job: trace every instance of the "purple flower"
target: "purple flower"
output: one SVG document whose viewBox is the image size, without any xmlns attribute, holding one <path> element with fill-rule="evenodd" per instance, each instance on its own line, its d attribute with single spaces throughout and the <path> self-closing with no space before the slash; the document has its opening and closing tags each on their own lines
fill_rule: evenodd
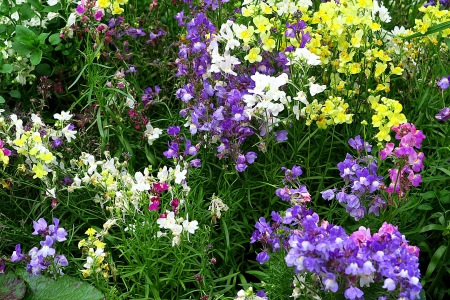
<svg viewBox="0 0 450 300">
<path fill-rule="evenodd" d="M 446 121 L 450 119 L 450 108 L 446 107 L 444 107 L 439 113 L 435 115 L 435 118 L 440 121 Z"/>
<path fill-rule="evenodd" d="M 282 130 L 278 132 L 274 132 L 275 137 L 278 143 L 279 142 L 280 142 L 288 140 L 288 136 L 287 138 L 288 132 L 286 130 Z"/>
<path fill-rule="evenodd" d="M 260 290 L 256 293 L 256 297 L 257 296 L 263 299 L 268 299 L 266 300 L 270 299 L 268 298 L 266 292 L 265 294 L 264 290 Z M 224 2 L 226 1 L 221 1 Z"/>
<path fill-rule="evenodd" d="M 256 259 L 260 264 L 264 264 L 266 262 L 270 259 L 270 257 L 265 250 L 264 251 L 259 253 L 256 258 Z"/>
<path fill-rule="evenodd" d="M 334 198 L 335 194 L 333 189 L 328 189 L 330 190 L 326 190 L 322 192 L 321 193 L 321 194 L 323 198 L 323 199 L 328 200 L 332 200 Z"/>
<path fill-rule="evenodd" d="M 13 253 L 11 257 L 11 261 L 13 262 L 17 262 L 22 260 L 24 259 L 24 255 L 21 252 L 21 245 L 19 244 L 18 243 L 15 247 L 15 251 Z"/>
<path fill-rule="evenodd" d="M 247 152 L 245 155 L 246 160 L 248 164 L 252 164 L 255 160 L 257 158 L 257 154 L 254 152 Z"/>
<path fill-rule="evenodd" d="M 36 222 L 37 221 L 33 221 L 33 226 L 35 231 L 32 233 L 33 235 L 44 234 L 48 233 L 48 231 L 47 222 L 42 218 L 41 218 Z"/>
<path fill-rule="evenodd" d="M 52 144 L 52 148 L 55 148 L 53 149 L 60 147 L 63 143 L 64 142 L 60 139 L 57 139 L 53 141 Z"/>
<path fill-rule="evenodd" d="M 46 236 L 45 241 L 41 241 L 40 243 L 42 247 L 37 253 L 38 256 L 41 255 L 45 258 L 45 257 L 54 255 L 55 253 L 55 249 L 52 247 L 54 242 L 52 238 L 50 236 Z"/>
<path fill-rule="evenodd" d="M 335 293 L 338 289 L 338 285 L 336 281 L 336 276 L 332 273 L 327 273 L 325 277 L 322 280 L 322 282 L 324 286 L 324 290 L 330 290 Z"/>
<path fill-rule="evenodd" d="M 351 285 L 348 289 L 345 290 L 344 295 L 346 299 L 352 299 L 350 300 L 359 299 L 363 296 L 364 293 L 358 288 Z"/>
<path fill-rule="evenodd" d="M 437 83 L 437 84 L 441 89 L 442 90 L 447 90 L 445 89 L 449 88 L 450 84 L 450 76 L 445 76 L 441 78 Z"/>
<path fill-rule="evenodd" d="M 237 164 L 235 167 L 235 168 L 238 172 L 242 172 L 245 171 L 246 167 L 247 169 L 247 165 L 244 163 L 239 163 L 241 164 Z"/>
<path fill-rule="evenodd" d="M 176 136 L 180 131 L 180 126 L 174 126 L 170 127 L 167 129 L 167 133 L 171 135 Z"/>
</svg>

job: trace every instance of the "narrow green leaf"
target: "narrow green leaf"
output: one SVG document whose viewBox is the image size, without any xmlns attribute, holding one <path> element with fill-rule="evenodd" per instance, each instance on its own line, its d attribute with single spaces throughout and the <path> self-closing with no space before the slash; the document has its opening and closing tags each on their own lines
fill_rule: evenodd
<svg viewBox="0 0 450 300">
<path fill-rule="evenodd" d="M 443 172 L 449 176 L 450 176 L 450 170 L 445 169 L 445 168 L 440 167 L 438 168 L 437 169 Z"/>
<path fill-rule="evenodd" d="M 440 262 L 442 257 L 447 249 L 447 246 L 445 245 L 441 245 L 435 252 L 432 257 L 430 262 L 427 268 L 426 273 L 424 279 L 426 279 L 430 277 Z"/>
<path fill-rule="evenodd" d="M 418 206 L 417 209 L 420 210 L 432 210 L 433 208 L 431 205 L 427 204 L 422 204 Z"/>
<path fill-rule="evenodd" d="M 423 227 L 420 231 L 422 233 L 427 231 L 436 230 L 442 231 L 446 230 L 446 227 L 439 224 L 429 224 L 431 225 L 427 225 Z"/>
</svg>

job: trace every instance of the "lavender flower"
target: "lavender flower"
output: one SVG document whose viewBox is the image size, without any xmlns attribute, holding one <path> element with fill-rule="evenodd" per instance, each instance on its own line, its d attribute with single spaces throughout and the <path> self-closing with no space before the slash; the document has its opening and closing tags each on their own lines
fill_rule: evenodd
<svg viewBox="0 0 450 300">
<path fill-rule="evenodd" d="M 435 115 L 435 118 L 440 121 L 446 121 L 450 119 L 450 108 L 446 107 L 444 107 L 439 113 Z"/>
</svg>

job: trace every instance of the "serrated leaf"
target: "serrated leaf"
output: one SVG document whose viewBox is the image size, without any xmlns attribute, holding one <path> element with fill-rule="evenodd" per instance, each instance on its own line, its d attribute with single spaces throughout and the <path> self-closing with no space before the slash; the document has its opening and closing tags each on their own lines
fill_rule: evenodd
<svg viewBox="0 0 450 300">
<path fill-rule="evenodd" d="M 16 98 L 21 98 L 21 93 L 17 90 L 11 90 L 9 93 L 11 97 Z"/>
<path fill-rule="evenodd" d="M 56 34 L 52 34 L 49 38 L 49 42 L 52 44 L 50 45 L 56 45 L 60 43 L 61 41 L 61 39 L 59 33 L 54 33 Z"/>
<path fill-rule="evenodd" d="M 45 63 L 40 63 L 42 64 L 37 65 L 35 70 L 39 75 L 48 76 L 51 74 L 51 69 L 50 65 L 49 65 Z"/>
<path fill-rule="evenodd" d="M 36 279 L 43 276 L 31 278 L 27 281 L 31 286 L 33 283 L 33 292 L 23 300 L 58 300 L 62 299 L 67 300 L 82 300 L 86 299 L 93 300 L 99 300 L 104 298 L 103 294 L 93 286 L 87 284 L 67 275 L 64 275 L 57 281 L 47 278 L 44 280 L 41 279 L 35 282 Z"/>
<path fill-rule="evenodd" d="M 24 296 L 26 291 L 26 287 L 24 281 L 18 277 L 13 273 L 7 273 L 6 275 L 0 274 L 0 299 L 17 300 L 21 300 Z"/>
<path fill-rule="evenodd" d="M 12 65 L 8 64 L 3 64 L 0 68 L 0 73 L 8 73 L 12 72 L 13 68 Z"/>
<path fill-rule="evenodd" d="M 30 61 L 33 65 L 37 65 L 41 62 L 42 56 L 42 50 L 38 50 L 38 51 L 33 52 L 30 57 Z"/>
</svg>

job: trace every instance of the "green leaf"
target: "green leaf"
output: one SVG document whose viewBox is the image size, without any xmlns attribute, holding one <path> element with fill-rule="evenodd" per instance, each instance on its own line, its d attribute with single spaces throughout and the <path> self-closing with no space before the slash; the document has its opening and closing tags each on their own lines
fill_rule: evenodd
<svg viewBox="0 0 450 300">
<path fill-rule="evenodd" d="M 0 95 L 0 104 L 5 103 L 5 99 Z"/>
<path fill-rule="evenodd" d="M 36 35 L 33 31 L 22 25 L 16 25 L 15 29 L 16 35 L 16 36 L 20 37 L 27 36 L 31 38 L 29 39 L 33 39 L 37 36 Z"/>
<path fill-rule="evenodd" d="M 429 27 L 429 29 L 423 34 L 419 32 L 416 33 L 412 35 L 405 37 L 405 40 L 408 40 L 413 38 L 425 36 L 445 30 L 445 29 L 450 28 L 450 21 L 448 21 L 440 24 Z"/>
<path fill-rule="evenodd" d="M 11 97 L 15 98 L 19 98 L 17 99 L 21 98 L 21 93 L 17 90 L 11 90 L 9 93 Z"/>
<path fill-rule="evenodd" d="M 49 42 L 52 44 L 50 45 L 56 45 L 60 43 L 61 41 L 61 39 L 59 33 L 54 33 L 56 34 L 52 34 L 49 38 Z"/>
<path fill-rule="evenodd" d="M 45 40 L 49 35 L 51 33 L 41 33 L 38 37 L 38 39 L 41 45 L 42 43 L 42 45 L 45 44 Z"/>
<path fill-rule="evenodd" d="M 422 204 L 418 206 L 417 209 L 420 210 L 432 210 L 433 208 L 431 205 L 427 204 Z"/>
<path fill-rule="evenodd" d="M 24 56 L 30 54 L 35 48 L 31 46 L 23 44 L 23 43 L 16 41 L 12 43 L 12 48 L 20 55 Z"/>
<path fill-rule="evenodd" d="M 438 167 L 440 168 L 436 168 L 439 170 L 443 172 L 449 176 L 450 176 L 450 171 L 444 168 Z"/>
<path fill-rule="evenodd" d="M 35 13 L 29 3 L 25 3 L 18 6 L 20 7 L 18 11 L 19 11 L 20 16 L 20 20 L 28 20 L 34 17 L 35 15 Z"/>
<path fill-rule="evenodd" d="M 436 197 L 436 195 L 434 191 L 429 191 L 427 192 L 422 194 L 422 199 L 427 200 L 427 199 L 431 199 Z"/>
<path fill-rule="evenodd" d="M 37 65 L 35 70 L 39 75 L 48 76 L 51 74 L 51 69 L 50 65 L 49 65 L 45 63 L 40 63 L 42 64 Z"/>
<path fill-rule="evenodd" d="M 0 69 L 0 73 L 11 73 L 13 69 L 12 65 L 8 64 L 3 64 Z"/>
<path fill-rule="evenodd" d="M 24 296 L 26 291 L 26 287 L 24 281 L 18 277 L 13 273 L 10 272 L 5 275 L 0 274 L 0 299 L 17 300 L 21 300 Z"/>
<path fill-rule="evenodd" d="M 26 279 L 32 292 L 23 299 L 26 300 L 58 300 L 62 299 L 67 300 L 85 300 L 83 299 L 98 300 L 103 299 L 103 294 L 94 287 L 86 283 L 81 282 L 74 278 L 64 274 L 58 281 L 40 276 Z"/>
<path fill-rule="evenodd" d="M 436 230 L 443 231 L 447 229 L 446 227 L 439 224 L 429 224 L 431 225 L 427 225 L 423 227 L 420 231 L 421 233 L 432 230 Z"/>
<path fill-rule="evenodd" d="M 442 257 L 447 249 L 447 246 L 445 245 L 441 245 L 435 252 L 432 257 L 430 262 L 427 268 L 426 273 L 424 279 L 429 278 L 438 265 L 441 260 Z"/>
<path fill-rule="evenodd" d="M 42 50 L 38 50 L 38 51 L 33 52 L 30 57 L 30 62 L 34 65 L 38 65 L 40 62 L 42 58 Z"/>
<path fill-rule="evenodd" d="M 62 9 L 62 7 L 61 3 L 57 3 L 57 4 L 53 6 L 49 6 L 43 7 L 45 8 L 41 11 L 44 12 L 57 12 L 57 11 Z"/>
<path fill-rule="evenodd" d="M 39 0 L 27 0 L 27 2 L 37 9 L 39 11 L 41 11 L 43 7 Z"/>
</svg>

